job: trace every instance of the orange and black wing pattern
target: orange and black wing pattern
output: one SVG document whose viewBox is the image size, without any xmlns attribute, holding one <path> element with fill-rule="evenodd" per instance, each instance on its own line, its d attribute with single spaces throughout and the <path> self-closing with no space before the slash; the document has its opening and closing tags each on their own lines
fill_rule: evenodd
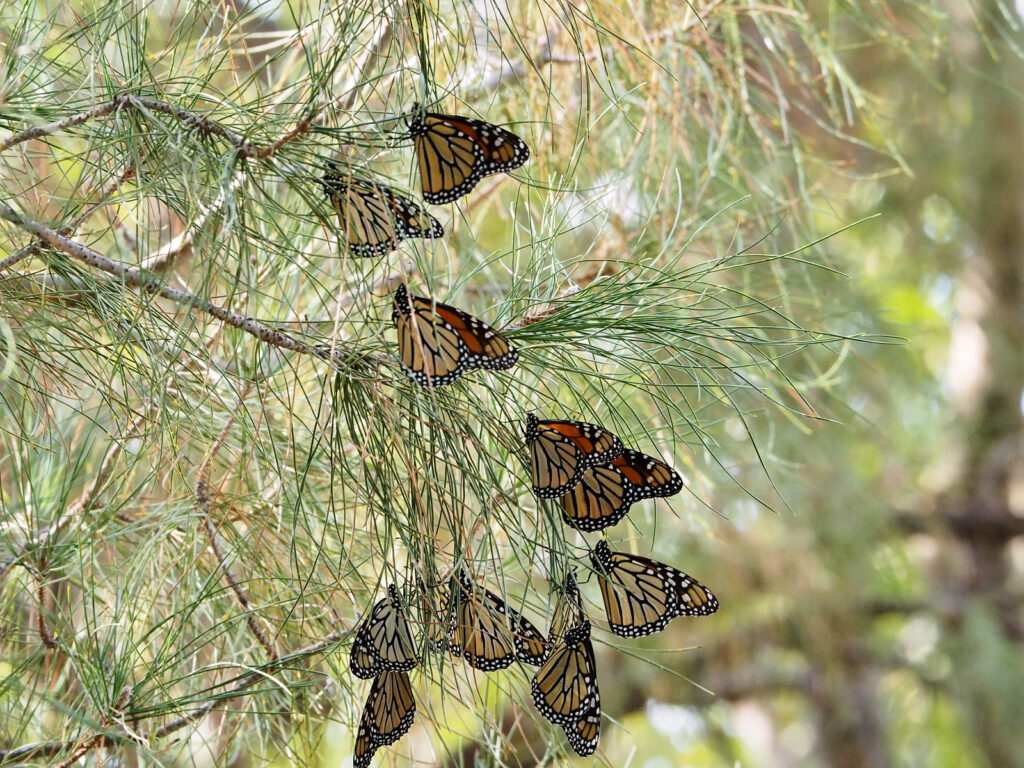
<svg viewBox="0 0 1024 768">
<path fill-rule="evenodd" d="M 621 456 L 607 463 L 591 467 L 584 472 L 578 485 L 560 498 L 564 521 L 583 531 L 596 531 L 616 524 L 626 515 L 633 503 L 646 498 L 673 496 L 683 488 L 682 477 L 663 461 L 626 448 Z"/>
<path fill-rule="evenodd" d="M 529 148 L 523 140 L 508 130 L 480 120 L 451 115 L 419 111 L 418 105 L 414 104 L 409 117 L 409 133 L 414 143 L 424 199 L 430 204 L 443 204 L 458 199 L 472 190 L 482 178 L 495 173 L 511 171 L 523 165 L 530 157 Z"/>
<path fill-rule="evenodd" d="M 336 211 L 351 253 L 358 257 L 379 257 L 395 249 L 400 241 L 415 238 L 434 239 L 444 235 L 441 223 L 410 199 L 381 184 L 353 177 L 347 177 L 335 169 L 326 173 L 321 182 L 324 190 Z"/>
<path fill-rule="evenodd" d="M 612 461 L 623 454 L 624 448 L 621 439 L 598 425 L 574 421 L 539 420 L 532 414 L 528 414 L 526 424 L 525 437 L 530 453 L 533 491 L 539 498 L 555 498 L 563 496 L 580 484 L 587 469 Z"/>
<path fill-rule="evenodd" d="M 568 626 L 531 682 L 531 694 L 538 711 L 551 722 L 562 727 L 572 748 L 580 755 L 591 755 L 596 749 L 600 732 L 600 701 L 596 669 L 591 639 L 591 624 L 583 613 L 575 582 L 570 578 L 566 586 L 566 600 L 570 605 L 561 604 L 555 614 L 569 614 Z"/>
<path fill-rule="evenodd" d="M 621 552 L 613 552 L 604 540 L 596 545 L 591 557 L 598 580 L 611 632 L 624 637 L 640 637 L 660 631 L 676 616 L 709 616 L 718 610 L 719 602 L 706 586 L 681 571 L 653 559 Z"/>
<path fill-rule="evenodd" d="M 470 666 L 483 671 L 492 671 L 506 668 L 517 660 L 536 665 L 542 663 L 548 651 L 548 640 L 533 624 L 516 611 L 508 607 L 501 597 L 482 587 L 474 585 L 463 571 L 453 578 L 451 586 L 451 605 L 452 617 L 448 632 L 448 648 L 454 655 L 463 657 Z"/>
<path fill-rule="evenodd" d="M 356 738 L 353 761 L 353 768 L 368 768 L 377 749 L 395 742 L 409 730 L 415 716 L 416 706 L 408 673 L 397 671 L 383 671 L 374 681 L 363 711 Z"/>
<path fill-rule="evenodd" d="M 430 298 L 410 295 L 405 285 L 400 284 L 393 295 L 393 318 L 398 331 L 400 361 L 404 372 L 414 381 L 424 387 L 438 387 L 453 383 L 465 372 L 478 369 L 503 370 L 511 368 L 518 360 L 518 352 L 501 334 L 477 318 L 449 305 L 434 301 Z"/>
</svg>

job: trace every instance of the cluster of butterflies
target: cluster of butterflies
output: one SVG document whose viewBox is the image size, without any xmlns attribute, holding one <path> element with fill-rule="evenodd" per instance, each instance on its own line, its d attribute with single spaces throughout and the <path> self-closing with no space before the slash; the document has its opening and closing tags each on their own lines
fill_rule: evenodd
<svg viewBox="0 0 1024 768">
<path fill-rule="evenodd" d="M 428 647 L 441 652 L 444 648 L 476 669 L 487 672 L 509 668 L 515 661 L 539 667 L 531 683 L 531 695 L 539 713 L 564 730 L 570 745 L 581 756 L 595 752 L 600 734 L 600 702 L 590 623 L 572 572 L 566 578 L 551 626 L 550 638 L 519 612 L 508 606 L 501 596 L 472 581 L 463 569 L 452 576 L 448 586 L 437 587 L 443 607 L 436 610 L 431 592 L 421 585 L 422 625 L 427 627 Z M 409 672 L 421 662 L 421 643 L 415 638 L 398 589 L 391 583 L 384 598 L 377 602 L 358 626 L 350 652 L 350 669 L 358 678 L 373 680 L 357 732 L 353 768 L 367 768 L 378 748 L 392 744 L 409 730 L 417 712 Z M 592 567 L 597 574 L 610 630 L 623 637 L 641 637 L 663 629 L 676 616 L 713 614 L 718 602 L 706 587 L 682 572 L 650 558 L 612 551 L 606 541 L 599 541 L 591 555 Z"/>
<path fill-rule="evenodd" d="M 506 370 L 518 361 L 518 353 L 504 337 L 487 324 L 461 310 L 426 297 L 410 295 L 405 284 L 401 284 L 393 296 L 393 319 L 398 329 L 400 360 L 404 372 L 415 382 L 428 388 L 449 385 L 465 372 L 476 369 Z M 431 204 L 446 204 L 470 192 L 483 177 L 519 168 L 531 155 L 524 140 L 503 128 L 478 120 L 452 115 L 423 112 L 414 104 L 408 119 L 408 133 L 414 144 L 424 200 Z M 380 257 L 395 249 L 400 241 L 413 238 L 439 238 L 445 233 L 441 224 L 414 201 L 377 182 L 348 175 L 333 163 L 321 183 L 338 215 L 350 252 L 359 257 Z"/>
<path fill-rule="evenodd" d="M 467 194 L 486 176 L 517 169 L 530 158 L 529 148 L 521 138 L 505 129 L 480 120 L 453 115 L 422 112 L 415 103 L 407 118 L 409 136 L 413 139 L 424 201 L 435 205 L 449 203 Z M 379 257 L 395 249 L 401 240 L 416 238 L 430 239 L 442 237 L 445 231 L 440 223 L 411 199 L 377 182 L 348 175 L 334 164 L 321 181 L 324 190 L 338 214 L 350 251 L 358 257 Z"/>
<path fill-rule="evenodd" d="M 436 610 L 426 588 L 420 585 L 424 605 L 422 624 L 434 628 L 428 632 L 429 647 L 447 650 L 479 671 L 503 670 L 516 661 L 540 667 L 532 679 L 531 695 L 539 713 L 564 730 L 570 746 L 581 756 L 595 752 L 600 734 L 600 700 L 589 620 L 572 572 L 566 577 L 548 637 L 498 595 L 475 582 L 461 569 L 440 590 L 443 608 Z M 581 422 L 540 420 L 529 414 L 526 427 L 535 494 L 542 498 L 561 498 L 565 519 L 585 531 L 598 530 L 620 521 L 635 500 L 679 492 L 682 478 L 663 462 L 625 448 L 618 437 L 599 426 Z M 366 768 L 378 748 L 394 743 L 410 728 L 416 711 L 408 672 L 420 662 L 419 644 L 414 638 L 397 588 L 390 584 L 387 596 L 376 603 L 357 629 L 351 651 L 350 666 L 357 678 L 375 678 L 359 725 L 354 756 L 354 768 Z M 718 600 L 703 584 L 677 569 L 650 558 L 612 550 L 604 539 L 591 550 L 591 567 L 598 581 L 609 629 L 620 637 L 637 638 L 663 630 L 674 617 L 710 615 L 718 609 Z"/>
<path fill-rule="evenodd" d="M 563 728 L 571 747 L 582 756 L 595 752 L 600 732 L 600 703 L 589 621 L 572 572 L 563 583 L 548 637 L 500 597 L 459 571 L 438 588 L 443 608 L 435 609 L 431 590 L 419 583 L 429 648 L 448 651 L 482 672 L 504 669 L 516 661 L 540 667 L 531 684 L 532 699 L 541 715 Z M 620 521 L 637 500 L 675 495 L 682 489 L 682 478 L 663 461 L 626 448 L 618 437 L 598 425 L 572 421 L 540 420 L 532 414 L 527 416 L 525 436 L 530 458 L 533 491 L 540 499 L 558 499 L 565 522 L 584 532 L 599 531 Z M 354 675 L 374 680 L 357 731 L 354 768 L 367 768 L 378 748 L 392 744 L 411 728 L 416 708 L 409 672 L 420 663 L 420 647 L 406 618 L 400 591 L 392 584 L 357 628 L 349 661 Z M 476 369 L 507 370 L 518 362 L 519 353 L 502 334 L 474 316 L 429 297 L 415 296 L 401 283 L 392 298 L 402 371 L 423 387 L 445 386 Z M 406 120 L 416 153 L 423 198 L 429 204 L 449 203 L 468 193 L 487 175 L 518 169 L 531 155 L 528 146 L 515 134 L 484 121 L 420 110 L 415 104 Z M 664 629 L 674 617 L 714 614 L 719 603 L 706 587 L 683 572 L 652 559 L 613 551 L 603 539 L 591 551 L 591 567 L 597 575 L 610 631 L 625 638 L 641 637 Z M 350 250 L 355 256 L 380 257 L 395 249 L 402 239 L 442 237 L 444 227 L 416 202 L 376 182 L 347 175 L 333 164 L 321 183 L 339 217 Z"/>
</svg>

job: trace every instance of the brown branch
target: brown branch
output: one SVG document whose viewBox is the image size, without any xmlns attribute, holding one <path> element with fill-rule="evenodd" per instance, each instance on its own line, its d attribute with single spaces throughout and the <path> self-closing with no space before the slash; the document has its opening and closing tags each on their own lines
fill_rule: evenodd
<svg viewBox="0 0 1024 768">
<path fill-rule="evenodd" d="M 317 642 L 296 651 L 286 657 L 279 657 L 262 669 L 246 674 L 222 696 L 190 711 L 163 725 L 145 732 L 130 740 L 143 742 L 167 736 L 208 715 L 219 703 L 237 698 L 257 682 L 265 679 L 272 671 L 281 667 L 287 662 L 303 658 L 334 645 L 344 638 L 345 632 L 334 632 Z M 79 739 L 72 741 L 56 741 L 35 743 L 0 751 L 0 764 L 35 758 L 50 757 L 75 748 L 83 741 Z M 97 747 L 110 746 L 129 739 L 123 736 L 100 733 L 89 738 L 90 745 Z"/>
<path fill-rule="evenodd" d="M 47 649 L 57 649 L 57 642 L 53 633 L 48 626 L 45 615 L 46 607 L 49 600 L 49 591 L 46 586 L 47 566 L 45 556 L 41 561 L 37 576 L 38 582 L 37 594 L 38 606 L 37 610 L 38 624 L 38 630 L 41 642 Z"/>
<path fill-rule="evenodd" d="M 81 124 L 98 117 L 104 117 L 123 109 L 130 108 L 143 112 L 150 111 L 169 115 L 205 134 L 217 136 L 226 140 L 235 146 L 243 158 L 257 158 L 263 150 L 253 145 L 240 135 L 214 121 L 200 115 L 165 102 L 125 93 L 119 95 L 112 100 L 95 106 L 85 111 L 51 123 L 27 129 L 10 137 L 0 144 L 0 153 L 29 140 L 38 139 Z"/>
<path fill-rule="evenodd" d="M 164 268 L 178 256 L 190 247 L 193 243 L 196 232 L 205 225 L 209 218 L 221 209 L 226 201 L 228 193 L 237 190 L 245 178 L 239 173 L 230 183 L 228 189 L 222 189 L 212 203 L 204 208 L 182 233 L 173 238 L 167 243 L 141 260 L 140 265 L 142 269 L 157 270 Z"/>
<path fill-rule="evenodd" d="M 892 519 L 899 528 L 910 533 L 923 533 L 934 532 L 940 528 L 945 528 L 956 537 L 966 540 L 982 540 L 1007 541 L 1018 536 L 1024 536 L 1024 518 L 1016 515 L 1005 506 L 985 504 L 976 500 L 960 502 L 950 502 L 947 509 L 940 509 L 932 514 L 915 513 L 902 511 L 893 513 Z"/>
<path fill-rule="evenodd" d="M 210 518 L 212 498 L 209 489 L 209 474 L 213 460 L 226 440 L 235 422 L 237 411 L 230 416 L 198 470 L 195 495 L 197 511 L 201 514 L 202 524 L 206 530 L 210 546 L 224 575 L 225 580 L 234 593 L 239 604 L 245 613 L 248 626 L 255 638 L 265 648 L 271 661 L 277 658 L 277 651 L 259 623 L 251 607 L 246 591 L 229 566 L 217 542 L 217 532 Z M 248 383 L 239 396 L 240 406 L 248 394 L 252 386 Z"/>
<path fill-rule="evenodd" d="M 31 232 L 56 249 L 90 266 L 116 276 L 132 287 L 157 295 L 183 305 L 195 307 L 228 325 L 243 331 L 270 345 L 302 354 L 311 355 L 328 361 L 341 369 L 349 363 L 367 357 L 353 350 L 331 349 L 322 346 L 314 347 L 297 340 L 278 330 L 261 324 L 250 317 L 241 315 L 188 292 L 177 290 L 166 285 L 155 275 L 151 275 L 112 260 L 80 244 L 67 239 L 55 231 L 37 222 L 23 217 L 6 205 L 0 204 L 0 217 L 12 222 Z"/>
<path fill-rule="evenodd" d="M 10 137 L 6 140 L 0 143 L 0 153 L 18 144 L 34 139 L 41 138 L 71 127 L 82 124 L 94 118 L 108 115 L 122 108 L 125 104 L 127 96 L 122 95 L 111 101 L 97 105 L 83 112 L 46 124 L 27 129 Z"/>
<path fill-rule="evenodd" d="M 88 752 L 92 749 L 100 746 L 100 743 L 104 738 L 103 734 L 96 734 L 89 740 L 78 744 L 75 750 L 64 760 L 58 764 L 56 768 L 68 768 L 76 762 Z"/>
</svg>

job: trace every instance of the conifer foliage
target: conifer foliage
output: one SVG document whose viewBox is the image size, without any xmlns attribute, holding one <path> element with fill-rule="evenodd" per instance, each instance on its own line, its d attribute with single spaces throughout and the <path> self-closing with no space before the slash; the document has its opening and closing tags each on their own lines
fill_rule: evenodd
<svg viewBox="0 0 1024 768">
<path fill-rule="evenodd" d="M 501 700 L 536 704 L 537 750 L 595 752 L 603 728 L 593 636 L 634 638 L 661 630 L 675 617 L 711 615 L 719 603 L 702 582 L 660 561 L 626 552 L 633 534 L 689 513 L 682 466 L 708 482 L 724 476 L 723 424 L 754 438 L 745 421 L 755 409 L 804 407 L 785 366 L 837 336 L 811 331 L 776 302 L 786 259 L 746 251 L 769 228 L 767 211 L 721 226 L 715 216 L 738 198 L 731 186 L 717 187 L 704 115 L 690 114 L 692 135 L 636 132 L 635 104 L 592 66 L 633 56 L 609 30 L 624 22 L 616 3 L 592 4 L 603 21 L 581 24 L 577 8 L 521 5 L 457 3 L 175 4 L 100 3 L 77 9 L 30 3 L 2 22 L 0 258 L 0 448 L 2 671 L 0 761 L 71 761 L 139 751 L 179 760 L 201 737 L 214 761 L 307 759 L 330 721 L 348 727 L 354 765 L 369 766 L 419 722 L 441 756 L 457 736 L 446 728 L 451 710 L 476 713 L 481 744 L 509 738 L 483 704 L 499 686 Z M 716 40 L 718 3 L 709 3 L 707 20 L 674 4 L 662 38 L 633 29 L 652 49 L 650 82 L 663 84 L 662 44 L 678 52 Z M 652 183 L 649 161 L 666 148 L 695 162 L 688 180 L 675 167 Z M 604 614 L 589 610 L 572 574 L 603 598 Z M 605 107 L 618 115 L 604 128 L 594 118 Z"/>
</svg>

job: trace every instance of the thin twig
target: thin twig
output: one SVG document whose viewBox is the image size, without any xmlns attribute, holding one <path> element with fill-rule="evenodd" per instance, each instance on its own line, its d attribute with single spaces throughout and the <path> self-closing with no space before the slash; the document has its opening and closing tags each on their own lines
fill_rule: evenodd
<svg viewBox="0 0 1024 768">
<path fill-rule="evenodd" d="M 92 267 L 102 270 L 123 280 L 128 285 L 186 306 L 195 307 L 229 325 L 245 332 L 270 345 L 298 353 L 311 355 L 331 362 L 340 368 L 364 356 L 352 350 L 310 346 L 278 330 L 261 324 L 250 317 L 244 316 L 188 292 L 175 289 L 163 284 L 158 276 L 148 274 L 112 260 L 80 244 L 67 239 L 55 231 L 37 222 L 23 217 L 6 205 L 0 204 L 0 217 L 12 222 L 31 232 L 56 249 Z"/>
<path fill-rule="evenodd" d="M 10 137 L 0 144 L 0 153 L 27 141 L 44 137 L 84 123 L 98 117 L 104 117 L 122 109 L 131 108 L 143 112 L 147 111 L 168 114 L 206 134 L 218 136 L 233 144 L 243 158 L 256 158 L 262 150 L 252 145 L 242 136 L 212 120 L 197 114 L 165 102 L 125 93 L 119 95 L 112 100 L 95 106 L 85 111 L 51 123 L 27 129 Z"/>
<path fill-rule="evenodd" d="M 38 241 L 34 241 L 29 245 L 24 247 L 5 259 L 0 260 L 0 271 L 8 269 L 24 259 L 37 254 L 41 252 L 41 246 Z"/>
<path fill-rule="evenodd" d="M 271 660 L 277 659 L 277 651 L 259 623 L 251 607 L 246 591 L 230 568 L 217 542 L 217 533 L 210 517 L 212 499 L 209 489 L 209 475 L 213 460 L 225 442 L 235 422 L 237 411 L 234 411 L 216 439 L 198 470 L 195 495 L 197 511 L 201 514 L 202 523 L 207 533 L 210 546 L 217 560 L 226 581 L 234 593 L 238 602 L 245 613 L 248 626 L 254 636 L 267 652 Z M 244 401 L 252 386 L 251 382 L 245 386 L 239 397 L 240 404 Z"/>
<path fill-rule="evenodd" d="M 87 741 L 80 743 L 74 751 L 64 760 L 55 767 L 58 768 L 68 768 L 76 762 L 88 752 L 92 749 L 101 746 L 100 742 L 105 738 L 103 734 L 97 734 Z"/>
<path fill-rule="evenodd" d="M 50 629 L 46 620 L 45 614 L 49 593 L 46 585 L 47 571 L 46 557 L 43 557 L 39 565 L 37 594 L 38 606 L 37 612 L 38 620 L 38 629 L 41 643 L 48 649 L 57 649 L 57 643 L 54 634 Z"/>
<path fill-rule="evenodd" d="M 122 95 L 110 101 L 95 106 L 83 112 L 46 124 L 27 129 L 10 137 L 6 140 L 0 143 L 0 153 L 18 144 L 34 139 L 46 136 L 86 122 L 94 118 L 108 115 L 123 107 L 126 102 L 127 96 Z"/>
<path fill-rule="evenodd" d="M 95 506 L 95 497 L 98 491 L 108 480 L 115 464 L 128 440 L 134 437 L 148 417 L 153 404 L 149 404 L 142 414 L 136 417 L 120 439 L 112 443 L 105 456 L 96 475 L 74 502 L 68 506 L 56 523 L 36 534 L 21 546 L 15 556 L 0 564 L 0 580 L 2 580 L 8 569 L 22 558 L 26 552 L 36 549 L 53 539 L 81 514 Z"/>
<path fill-rule="evenodd" d="M 244 180 L 244 175 L 238 174 L 232 180 L 227 189 L 222 189 L 213 202 L 203 208 L 197 217 L 191 221 L 186 229 L 167 243 L 141 260 L 140 265 L 142 269 L 157 270 L 165 267 L 193 244 L 195 235 L 206 223 L 213 216 L 222 208 L 226 201 L 228 194 L 238 189 Z"/>
</svg>

